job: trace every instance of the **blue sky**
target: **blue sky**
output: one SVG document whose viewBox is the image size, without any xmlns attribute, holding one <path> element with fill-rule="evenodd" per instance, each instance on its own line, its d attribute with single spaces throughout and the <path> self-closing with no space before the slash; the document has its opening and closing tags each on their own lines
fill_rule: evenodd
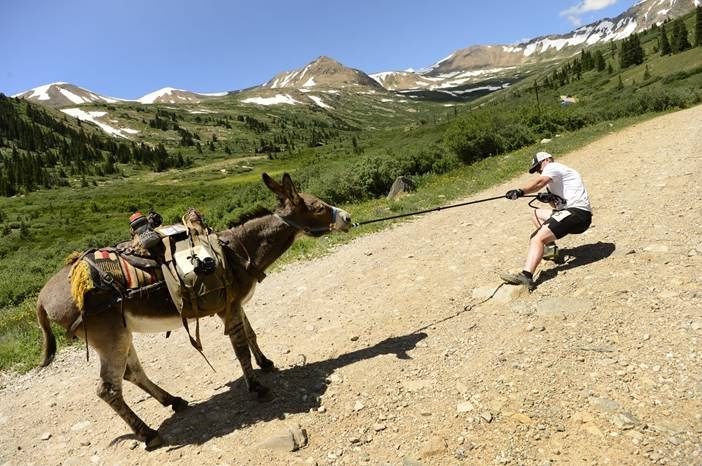
<svg viewBox="0 0 702 466">
<path fill-rule="evenodd" d="M 542 35 L 567 32 L 578 25 L 621 13 L 633 4 L 634 0 L 423 0 L 358 0 L 350 1 L 320 0 L 196 0 L 6 0 L 0 3 L 0 92 L 10 95 L 44 84 L 59 81 L 69 82 L 104 95 L 133 99 L 163 87 L 169 86 L 200 92 L 214 92 L 241 89 L 265 82 L 279 72 L 299 68 L 321 55 L 327 55 L 346 65 L 369 73 L 429 66 L 458 49 L 477 44 L 507 44 Z"/>
</svg>

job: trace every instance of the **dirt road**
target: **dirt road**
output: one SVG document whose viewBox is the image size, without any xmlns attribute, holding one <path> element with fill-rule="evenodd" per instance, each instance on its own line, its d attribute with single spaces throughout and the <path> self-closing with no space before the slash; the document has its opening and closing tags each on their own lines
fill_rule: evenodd
<svg viewBox="0 0 702 466">
<path fill-rule="evenodd" d="M 585 234 L 566 238 L 559 243 L 569 256 L 567 264 L 541 266 L 537 290 L 530 295 L 518 287 L 502 287 L 493 299 L 478 305 L 499 283 L 497 272 L 521 268 L 531 227 L 526 201 L 500 201 L 433 213 L 345 245 L 322 259 L 291 265 L 263 281 L 247 310 L 262 348 L 281 370 L 261 377 L 275 391 L 276 399 L 263 405 L 248 398 L 232 348 L 215 318 L 205 323 L 205 352 L 218 372 L 212 372 L 189 346 L 182 330 L 165 340 L 163 335 L 138 335 L 135 342 L 145 369 L 155 382 L 192 403 L 189 409 L 176 415 L 127 383 L 125 398 L 146 422 L 159 429 L 169 445 L 150 453 L 128 437 L 128 427 L 95 395 L 98 371 L 95 355 L 86 364 L 83 348 L 61 351 L 51 367 L 10 379 L 0 394 L 0 464 L 224 464 L 413 465 L 702 464 L 702 236 L 699 181 L 702 170 L 702 105 L 643 123 L 606 137 L 560 159 L 582 172 L 595 209 L 593 227 Z M 308 446 L 294 452 L 286 451 L 285 434 L 298 425 L 308 433 Z M 526 176 L 478 194 L 476 198 L 498 195 L 526 180 Z"/>
</svg>

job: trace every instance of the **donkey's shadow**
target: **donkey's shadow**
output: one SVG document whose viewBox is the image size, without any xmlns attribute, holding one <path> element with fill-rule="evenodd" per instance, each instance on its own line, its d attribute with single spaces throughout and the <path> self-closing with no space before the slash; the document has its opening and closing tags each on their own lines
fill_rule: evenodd
<svg viewBox="0 0 702 466">
<path fill-rule="evenodd" d="M 398 359 L 411 359 L 407 352 L 415 348 L 417 343 L 426 337 L 427 333 L 412 333 L 407 335 L 386 339 L 372 346 L 343 354 L 335 358 L 287 368 L 271 373 L 259 373 L 259 380 L 271 389 L 275 397 L 271 402 L 263 403 L 251 399 L 245 385 L 243 377 L 228 383 L 229 390 L 221 392 L 202 402 L 190 405 L 187 409 L 165 420 L 158 430 L 163 436 L 168 446 L 172 448 L 188 444 L 201 444 L 257 422 L 284 418 L 286 414 L 308 412 L 320 407 L 320 398 L 329 386 L 329 377 L 336 369 L 384 354 L 395 354 Z"/>
<path fill-rule="evenodd" d="M 560 250 L 560 255 L 565 259 L 564 263 L 542 271 L 540 273 L 537 280 L 537 284 L 540 284 L 556 277 L 559 272 L 596 262 L 610 256 L 616 248 L 614 243 L 599 242 L 595 243 L 581 245 L 574 248 L 564 249 Z"/>
</svg>

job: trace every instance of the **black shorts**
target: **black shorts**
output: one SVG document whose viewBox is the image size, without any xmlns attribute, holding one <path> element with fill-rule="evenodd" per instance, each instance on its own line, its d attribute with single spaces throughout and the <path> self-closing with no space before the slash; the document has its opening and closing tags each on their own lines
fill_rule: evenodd
<svg viewBox="0 0 702 466">
<path fill-rule="evenodd" d="M 578 234 L 582 233 L 588 229 L 591 223 L 592 216 L 591 212 L 582 209 L 574 208 L 569 208 L 561 210 L 553 211 L 552 215 L 544 223 L 553 233 L 558 240 L 568 234 Z"/>
</svg>

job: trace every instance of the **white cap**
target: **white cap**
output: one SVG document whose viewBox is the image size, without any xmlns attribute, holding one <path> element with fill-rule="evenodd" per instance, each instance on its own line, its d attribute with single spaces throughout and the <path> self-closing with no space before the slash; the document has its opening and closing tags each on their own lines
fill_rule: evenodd
<svg viewBox="0 0 702 466">
<path fill-rule="evenodd" d="M 534 173 L 538 170 L 539 166 L 542 161 L 551 158 L 552 160 L 553 156 L 550 153 L 541 151 L 535 154 L 532 160 L 532 164 L 529 170 L 529 173 Z"/>
</svg>

